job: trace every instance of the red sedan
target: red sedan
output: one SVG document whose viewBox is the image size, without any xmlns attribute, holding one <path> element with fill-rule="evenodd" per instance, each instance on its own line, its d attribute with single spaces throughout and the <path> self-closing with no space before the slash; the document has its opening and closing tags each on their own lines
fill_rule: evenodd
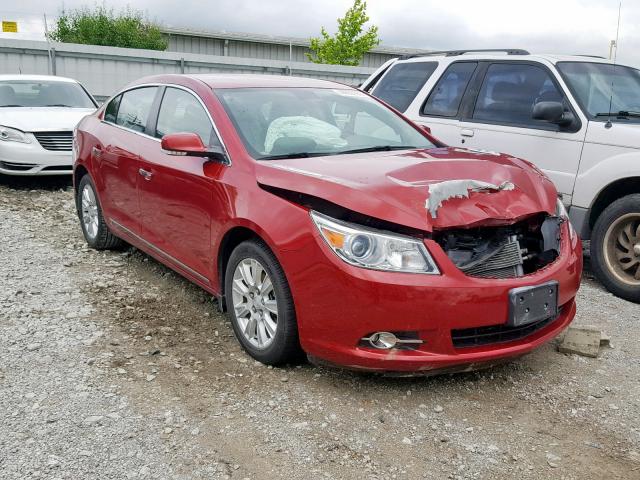
<svg viewBox="0 0 640 480">
<path fill-rule="evenodd" d="M 74 176 L 78 213 L 87 243 L 95 249 L 115 248 L 127 241 L 218 297 L 220 306 L 226 309 L 239 342 L 252 357 L 267 364 L 283 364 L 304 353 L 318 361 L 374 371 L 436 371 L 475 368 L 525 354 L 556 336 L 573 320 L 582 266 L 582 247 L 551 182 L 528 162 L 502 154 L 447 147 L 385 104 L 355 89 L 327 81 L 287 77 L 236 75 L 167 75 L 144 78 L 119 92 L 94 114 L 81 121 L 74 136 Z"/>
</svg>

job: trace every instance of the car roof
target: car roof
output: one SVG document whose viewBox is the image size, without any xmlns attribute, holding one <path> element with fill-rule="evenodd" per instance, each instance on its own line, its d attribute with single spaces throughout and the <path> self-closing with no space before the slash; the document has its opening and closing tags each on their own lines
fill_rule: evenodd
<svg viewBox="0 0 640 480">
<path fill-rule="evenodd" d="M 568 55 L 546 54 L 513 54 L 486 52 L 488 53 L 478 52 L 476 53 L 468 53 L 452 55 L 420 55 L 404 58 L 400 57 L 397 61 L 404 62 L 423 62 L 447 60 L 452 62 L 462 60 L 498 60 L 521 61 L 545 61 L 553 64 L 564 61 L 602 63 L 608 63 L 613 64 L 613 62 L 607 59 L 601 57 L 585 55 Z"/>
<path fill-rule="evenodd" d="M 346 85 L 330 81 L 303 77 L 263 74 L 185 74 L 181 75 L 160 75 L 142 78 L 134 83 L 136 84 L 151 83 L 178 83 L 182 80 L 187 79 L 199 80 L 214 89 L 223 88 L 282 88 L 286 87 L 291 88 L 315 88 L 348 89 L 353 88 Z"/>
<path fill-rule="evenodd" d="M 70 78 L 64 77 L 45 75 L 33 75 L 11 74 L 2 74 L 0 77 L 0 81 L 16 80 L 33 81 L 54 81 L 72 83 L 79 83 L 75 80 Z"/>
</svg>

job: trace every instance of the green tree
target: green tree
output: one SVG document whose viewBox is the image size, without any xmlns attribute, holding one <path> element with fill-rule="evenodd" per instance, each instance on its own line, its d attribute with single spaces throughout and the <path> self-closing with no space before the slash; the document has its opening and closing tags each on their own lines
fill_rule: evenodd
<svg viewBox="0 0 640 480">
<path fill-rule="evenodd" d="M 355 0 L 353 6 L 348 10 L 343 18 L 338 18 L 338 31 L 333 37 L 329 35 L 325 28 L 321 28 L 321 38 L 310 38 L 310 48 L 313 54 L 307 53 L 307 57 L 314 63 L 335 64 L 357 66 L 360 62 L 364 54 L 380 43 L 377 26 L 372 26 L 363 34 L 363 25 L 369 21 L 366 11 L 366 1 Z"/>
<path fill-rule="evenodd" d="M 157 50 L 166 50 L 168 43 L 158 26 L 145 19 L 140 11 L 128 8 L 116 14 L 113 9 L 97 6 L 92 10 L 85 8 L 81 8 L 69 11 L 62 11 L 56 22 L 54 29 L 50 32 L 49 36 L 52 40 L 67 43 L 72 43 Z"/>
</svg>

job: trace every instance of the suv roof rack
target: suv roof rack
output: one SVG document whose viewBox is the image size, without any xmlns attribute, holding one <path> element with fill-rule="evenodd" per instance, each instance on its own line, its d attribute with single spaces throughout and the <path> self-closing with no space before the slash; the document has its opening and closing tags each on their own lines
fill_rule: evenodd
<svg viewBox="0 0 640 480">
<path fill-rule="evenodd" d="M 530 55 L 529 51 L 522 49 L 469 49 L 465 50 L 450 50 L 436 51 L 425 53 L 402 56 L 398 58 L 401 60 L 412 58 L 444 55 L 442 56 L 460 56 L 469 53 L 493 53 L 498 52 L 505 53 L 508 55 Z"/>
</svg>

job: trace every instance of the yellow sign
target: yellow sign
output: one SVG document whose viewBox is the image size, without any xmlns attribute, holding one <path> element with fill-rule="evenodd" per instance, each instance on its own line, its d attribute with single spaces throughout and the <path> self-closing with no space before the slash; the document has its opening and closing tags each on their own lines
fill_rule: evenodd
<svg viewBox="0 0 640 480">
<path fill-rule="evenodd" d="M 17 22 L 11 21 L 2 21 L 2 32 L 18 33 L 18 26 Z"/>
</svg>

